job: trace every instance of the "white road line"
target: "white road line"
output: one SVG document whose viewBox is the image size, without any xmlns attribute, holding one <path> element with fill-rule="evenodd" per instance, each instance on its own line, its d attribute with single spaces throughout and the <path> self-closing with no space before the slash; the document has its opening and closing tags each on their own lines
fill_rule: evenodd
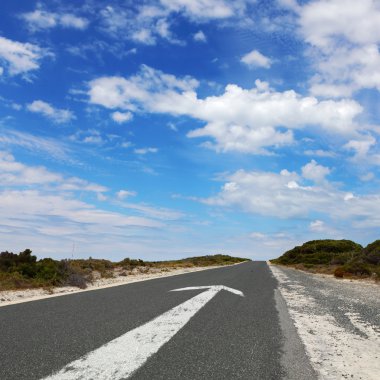
<svg viewBox="0 0 380 380">
<path fill-rule="evenodd" d="M 220 285 L 218 286 L 205 286 L 176 289 L 174 291 L 202 289 L 207 289 L 206 291 L 175 307 L 147 323 L 139 327 L 134 329 L 91 352 L 79 359 L 70 363 L 58 372 L 50 376 L 45 378 L 45 380 L 88 380 L 92 379 L 101 380 L 115 380 L 128 378 L 140 367 L 145 363 L 150 356 L 154 354 L 180 330 L 195 314 L 221 290 L 225 290 L 244 297 L 243 292 Z"/>
</svg>

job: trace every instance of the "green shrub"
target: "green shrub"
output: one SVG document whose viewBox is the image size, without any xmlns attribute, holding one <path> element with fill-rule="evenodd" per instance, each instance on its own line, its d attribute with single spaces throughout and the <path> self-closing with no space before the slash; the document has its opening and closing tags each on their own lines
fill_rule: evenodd
<svg viewBox="0 0 380 380">
<path fill-rule="evenodd" d="M 367 246 L 363 251 L 364 255 L 366 256 L 365 260 L 369 263 L 375 265 L 379 265 L 380 263 L 380 240 L 377 240 Z"/>
<path fill-rule="evenodd" d="M 303 244 L 302 246 L 298 246 L 286 252 L 280 257 L 278 259 L 272 260 L 275 263 L 287 265 L 292 264 L 323 265 L 338 264 L 344 264 L 361 252 L 362 246 L 349 240 L 314 240 Z"/>
<path fill-rule="evenodd" d="M 130 270 L 138 266 L 144 266 L 149 265 L 140 259 L 134 259 L 126 258 L 124 259 L 117 264 L 123 268 L 123 269 Z"/>
<path fill-rule="evenodd" d="M 163 262 L 144 262 L 143 260 L 126 258 L 118 263 L 114 263 L 108 260 L 94 259 L 90 257 L 89 259 L 65 260 L 58 261 L 50 258 L 42 259 L 38 261 L 29 248 L 18 254 L 6 251 L 0 253 L 0 289 L 8 289 L 38 287 L 42 287 L 49 288 L 55 286 L 76 286 L 82 288 L 87 287 L 87 282 L 91 281 L 93 272 L 96 271 L 100 273 L 101 277 L 110 278 L 114 276 L 114 267 L 119 266 L 128 271 L 139 266 L 141 272 L 148 272 L 150 267 L 186 267 L 231 264 L 247 260 L 248 259 L 237 258 L 226 255 L 210 255 Z M 122 275 L 126 275 L 125 271 Z"/>
<path fill-rule="evenodd" d="M 78 286 L 82 288 L 86 286 L 86 279 L 79 267 L 71 264 L 71 262 L 64 260 L 59 261 L 47 258 L 37 261 L 36 256 L 33 256 L 31 250 L 27 249 L 19 254 L 14 254 L 6 251 L 0 253 L 0 288 L 5 289 L 39 287 L 64 286 L 67 285 Z"/>
<path fill-rule="evenodd" d="M 367 262 L 366 263 L 366 259 L 364 255 L 355 258 L 347 263 L 343 266 L 344 271 L 351 274 L 362 276 L 369 276 L 371 273 L 371 269 Z"/>
</svg>

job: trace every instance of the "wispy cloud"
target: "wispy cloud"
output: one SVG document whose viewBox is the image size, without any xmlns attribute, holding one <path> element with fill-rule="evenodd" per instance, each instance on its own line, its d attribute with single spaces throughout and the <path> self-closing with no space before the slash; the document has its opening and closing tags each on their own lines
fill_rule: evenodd
<svg viewBox="0 0 380 380">
<path fill-rule="evenodd" d="M 50 104 L 44 101 L 40 100 L 36 100 L 31 103 L 27 105 L 27 109 L 31 112 L 35 113 L 39 113 L 56 123 L 61 124 L 69 122 L 76 118 L 72 111 L 65 109 L 59 109 L 54 107 Z"/>
<path fill-rule="evenodd" d="M 129 190 L 120 190 L 116 193 L 117 199 L 122 200 L 129 197 L 133 197 L 137 195 L 137 192 Z"/>
<path fill-rule="evenodd" d="M 107 196 L 108 188 L 77 177 L 69 177 L 40 166 L 31 166 L 16 160 L 12 154 L 0 151 L 0 180 L 3 186 L 0 192 L 0 212 L 2 216 L 0 224 L 0 233 L 3 244 L 21 249 L 23 245 L 36 249 L 38 253 L 56 257 L 67 257 L 74 241 L 78 251 L 76 255 L 88 255 L 90 249 L 92 255 L 104 256 L 104 251 L 107 247 L 113 251 L 108 253 L 109 257 L 121 258 L 119 249 L 128 249 L 134 254 L 136 248 L 139 255 L 144 251 L 143 246 L 153 248 L 156 239 L 154 230 L 160 231 L 164 228 L 170 230 L 170 222 L 182 218 L 183 214 L 174 210 L 142 204 L 127 203 L 122 200 L 136 195 L 135 191 L 121 190 L 117 193 L 118 200 L 109 201 Z M 97 195 L 97 200 L 102 202 L 102 207 L 97 207 L 91 197 L 84 197 L 85 193 Z M 14 235 L 21 235 L 17 242 L 14 241 Z M 133 243 L 129 237 L 133 235 Z"/>
<path fill-rule="evenodd" d="M 51 158 L 54 158 L 61 161 L 73 162 L 72 152 L 68 146 L 60 140 L 52 138 L 37 136 L 24 132 L 2 127 L 0 136 L 0 145 L 7 149 L 14 147 L 20 147 L 34 153 L 42 153 Z"/>
<path fill-rule="evenodd" d="M 144 147 L 146 148 L 142 148 L 134 149 L 134 153 L 141 155 L 144 155 L 150 153 L 157 153 L 158 151 L 158 149 L 153 147 Z"/>
<path fill-rule="evenodd" d="M 32 166 L 17 162 L 12 154 L 0 151 L 0 180 L 4 188 L 11 187 L 17 187 L 21 186 L 30 187 L 37 186 L 38 189 L 41 186 L 48 186 L 49 189 L 63 190 L 68 191 L 85 191 L 98 193 L 102 193 L 109 190 L 105 187 L 97 184 L 91 183 L 76 177 L 65 177 L 60 174 L 50 171 L 44 167 L 40 166 Z"/>
<path fill-rule="evenodd" d="M 185 41 L 182 41 L 176 37 L 172 31 L 174 14 L 178 14 L 192 21 L 199 23 L 205 23 L 214 20 L 224 20 L 236 18 L 245 14 L 249 0 L 236 0 L 232 2 L 223 0 L 194 0 L 190 1 L 174 0 L 161 0 L 158 2 L 148 3 L 137 6 L 135 8 L 119 7 L 115 5 L 109 5 L 103 8 L 99 13 L 102 21 L 102 30 L 112 36 L 125 39 L 127 38 L 139 43 L 147 45 L 155 45 L 158 41 L 163 40 L 173 44 L 185 45 Z M 195 40 L 201 42 L 205 42 L 206 38 L 201 30 L 193 36 Z"/>
<path fill-rule="evenodd" d="M 87 29 L 89 22 L 86 18 L 77 16 L 71 13 L 59 13 L 46 11 L 42 9 L 37 9 L 32 12 L 24 13 L 20 15 L 20 18 L 26 21 L 29 29 L 34 32 L 41 30 L 51 29 L 56 27 L 71 28 L 82 30 Z"/>
</svg>

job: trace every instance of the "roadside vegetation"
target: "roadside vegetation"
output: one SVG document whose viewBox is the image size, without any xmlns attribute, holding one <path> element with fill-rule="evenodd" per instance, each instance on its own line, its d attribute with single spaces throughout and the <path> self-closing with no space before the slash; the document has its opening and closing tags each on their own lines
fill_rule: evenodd
<svg viewBox="0 0 380 380">
<path fill-rule="evenodd" d="M 373 277 L 376 281 L 380 281 L 380 240 L 377 240 L 364 248 L 361 245 L 349 240 L 315 240 L 307 242 L 288 251 L 278 258 L 271 260 L 271 263 L 289 266 L 299 269 L 319 273 L 333 274 L 339 278 L 364 278 Z"/>
<path fill-rule="evenodd" d="M 29 248 L 18 254 L 6 251 L 0 253 L 0 290 L 36 288 L 42 287 L 47 289 L 58 286 L 73 286 L 81 288 L 86 288 L 88 284 L 100 278 L 109 278 L 117 276 L 124 276 L 133 275 L 137 273 L 147 273 L 161 271 L 169 271 L 176 268 L 183 268 L 209 266 L 228 265 L 245 261 L 249 259 L 233 257 L 226 255 L 214 255 L 195 257 L 172 261 L 148 262 L 138 259 L 134 259 L 126 258 L 119 262 L 112 262 L 108 260 L 91 258 L 87 259 L 63 260 L 56 260 L 49 258 L 45 258 L 38 261 Z"/>
</svg>

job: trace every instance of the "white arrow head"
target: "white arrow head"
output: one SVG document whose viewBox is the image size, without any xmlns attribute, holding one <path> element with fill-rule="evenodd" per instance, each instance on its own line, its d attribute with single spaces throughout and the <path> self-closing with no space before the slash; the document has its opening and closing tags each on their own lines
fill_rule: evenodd
<svg viewBox="0 0 380 380">
<path fill-rule="evenodd" d="M 221 285 L 216 286 L 207 286 L 189 287 L 172 290 L 175 291 L 205 289 L 207 290 L 160 315 L 143 325 L 131 330 L 89 353 L 74 361 L 68 364 L 59 371 L 43 379 L 46 380 L 90 380 L 94 379 L 101 380 L 119 380 L 129 378 L 139 368 L 181 329 L 188 323 L 190 319 L 220 291 L 225 290 L 237 295 L 244 297 L 243 292 Z"/>
<path fill-rule="evenodd" d="M 188 287 L 171 290 L 172 291 L 179 291 L 190 290 L 207 289 L 212 292 L 214 292 L 216 293 L 222 290 L 225 290 L 237 295 L 244 297 L 244 296 L 243 292 L 240 291 L 232 288 L 221 285 L 212 285 L 208 286 L 202 286 Z"/>
</svg>

